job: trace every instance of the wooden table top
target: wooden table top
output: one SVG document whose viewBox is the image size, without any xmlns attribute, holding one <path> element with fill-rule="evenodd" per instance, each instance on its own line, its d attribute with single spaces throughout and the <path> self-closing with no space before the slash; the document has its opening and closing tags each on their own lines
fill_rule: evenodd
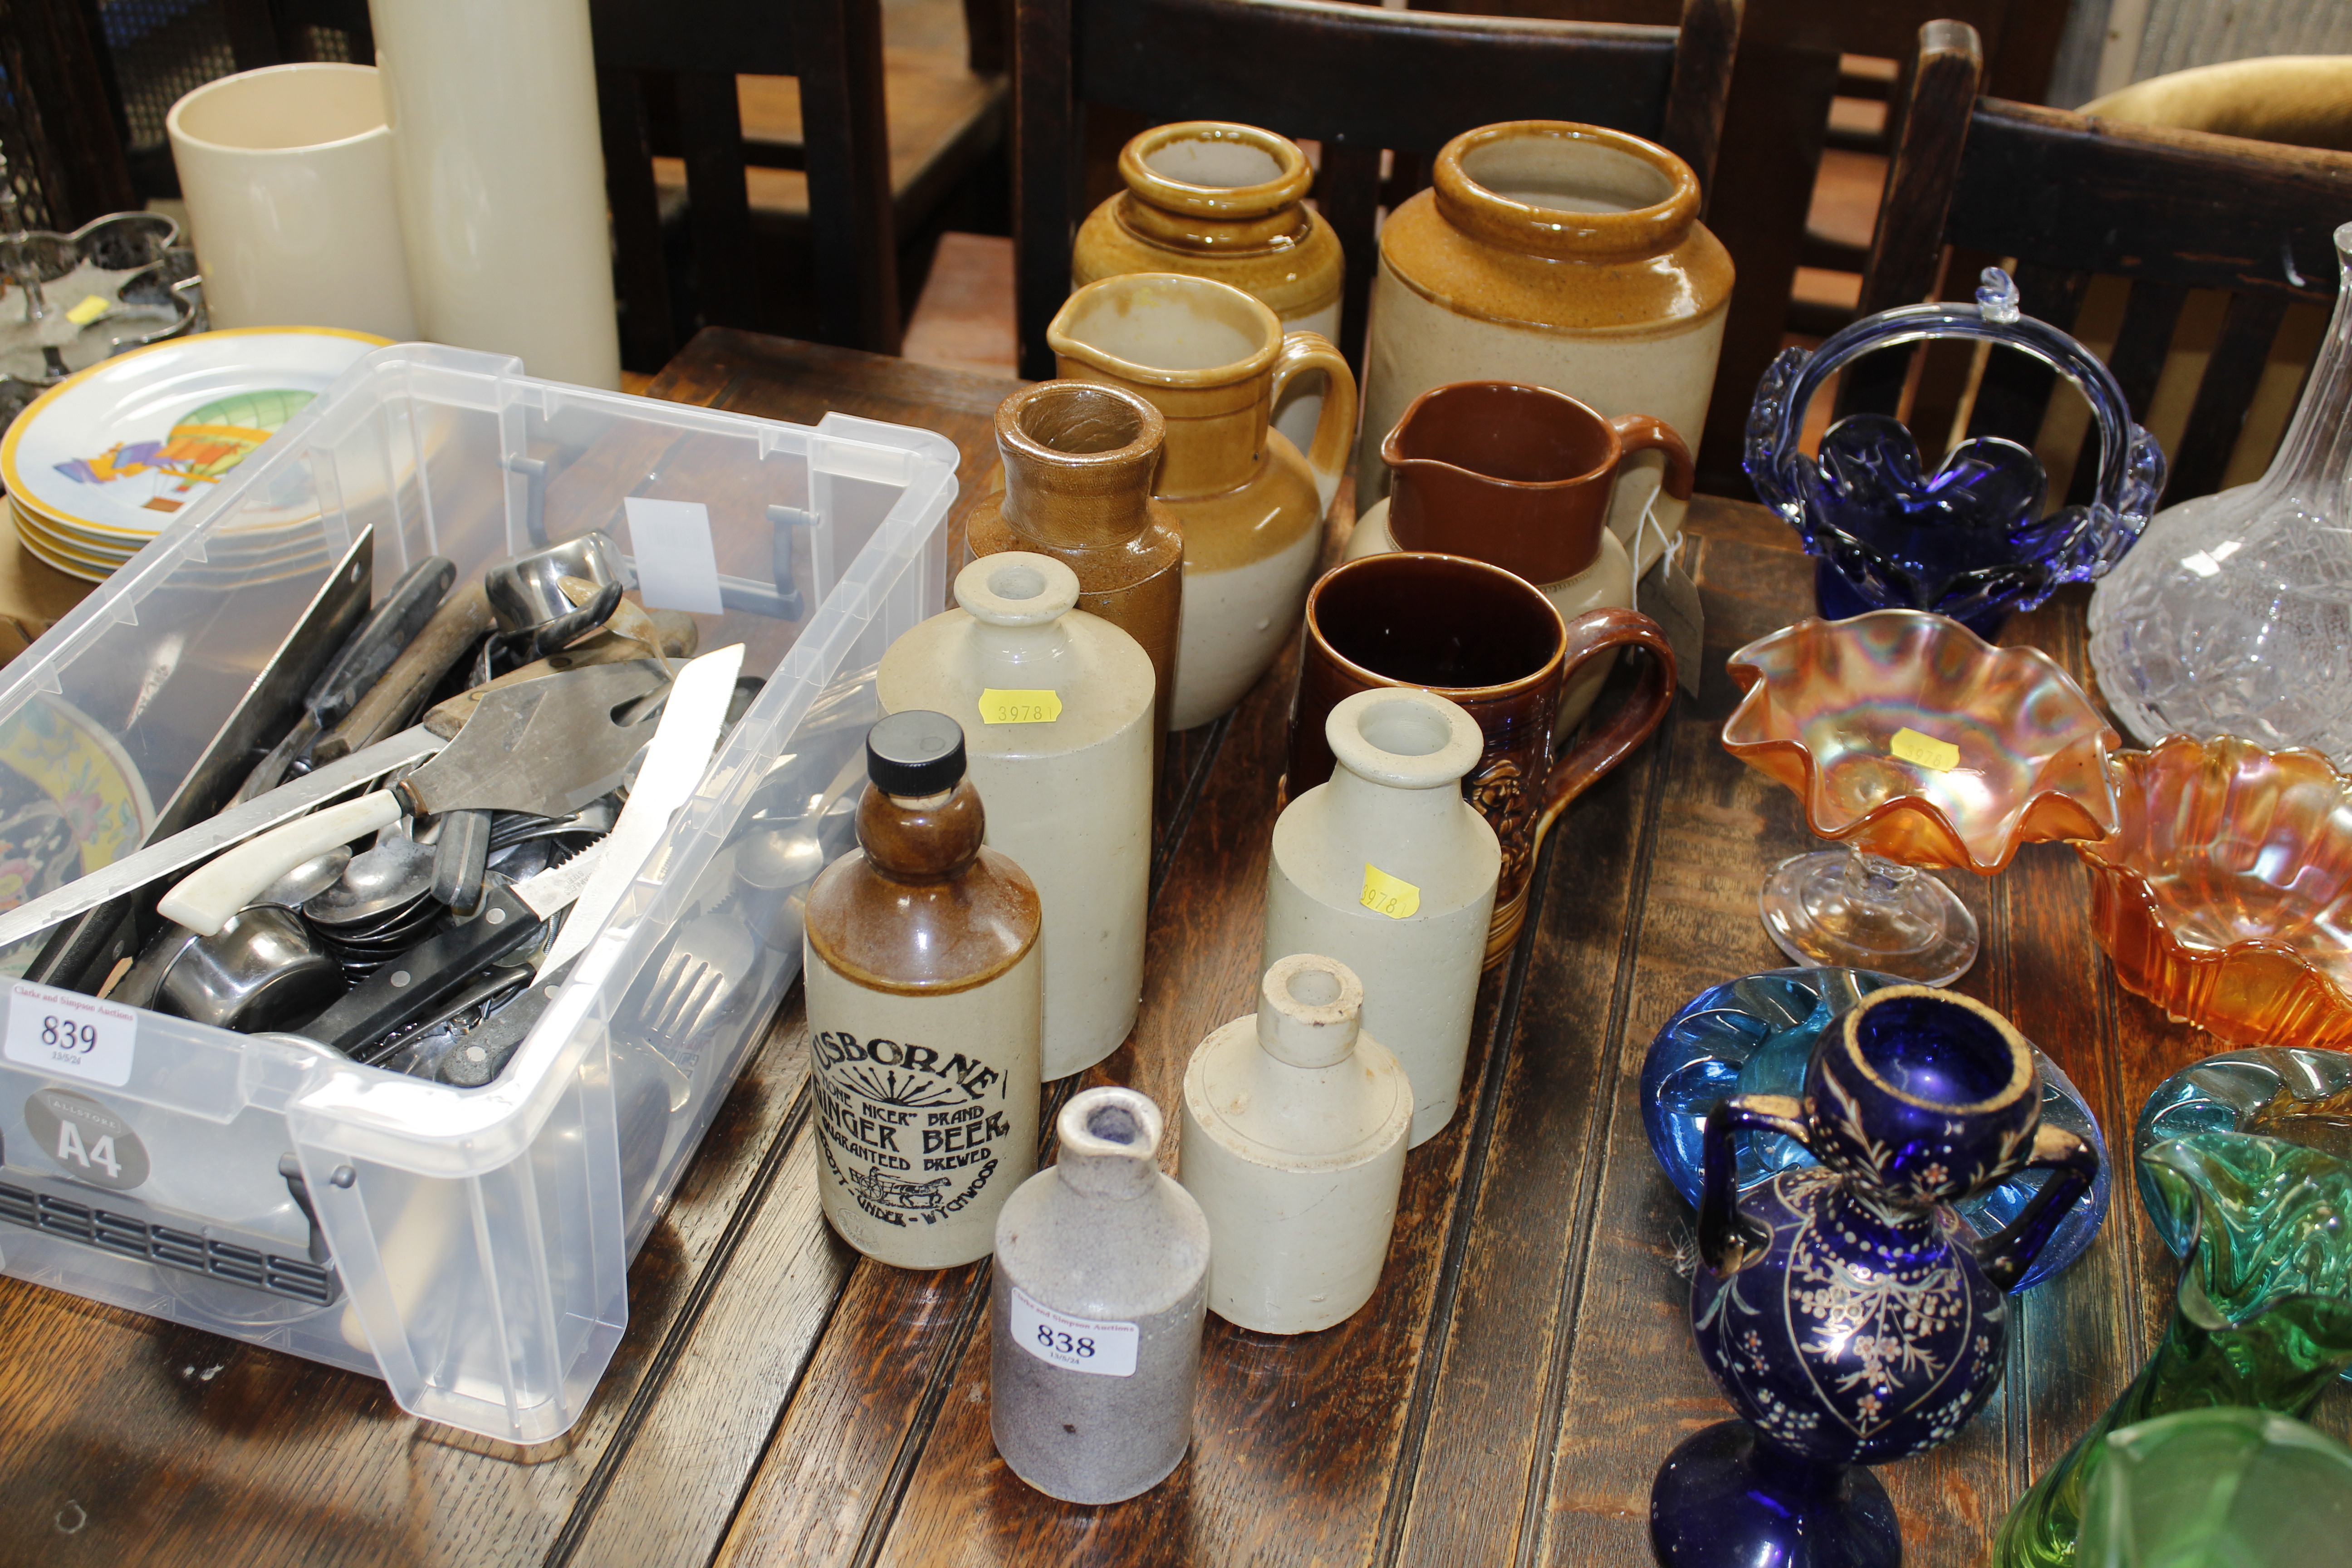
<svg viewBox="0 0 2352 1568">
<path fill-rule="evenodd" d="M 1675 1442 L 1727 1414 L 1692 1345 L 1684 1310 L 1693 1218 L 1650 1157 L 1636 1101 L 1641 1058 L 1656 1027 L 1701 988 L 1783 963 L 1756 917 L 1756 889 L 1769 866 L 1812 845 L 1791 797 L 1725 753 L 1716 736 L 1736 697 L 1722 661 L 1730 649 L 1810 611 L 1810 567 L 1778 521 L 1757 507 L 1702 499 L 1688 518 L 1707 621 L 1703 689 L 1645 748 L 1575 805 L 1549 839 L 1517 956 L 1485 985 L 1460 1114 L 1411 1159 L 1389 1269 L 1372 1303 L 1338 1329 L 1288 1340 L 1209 1323 L 1192 1454 L 1160 1489 L 1106 1510 L 1062 1506 L 1026 1489 L 994 1458 L 987 1430 L 987 1265 L 914 1274 L 864 1262 L 831 1237 L 816 1207 L 804 1024 L 795 986 L 630 1274 L 629 1330 L 593 1403 L 568 1439 L 523 1456 L 403 1414 L 379 1382 L 13 1280 L 0 1282 L 0 1564 L 269 1563 L 1644 1563 L 1650 1479 Z M 2108 1226 L 2066 1275 L 2019 1299 L 2002 1391 L 1953 1443 L 1884 1469 L 1915 1564 L 1971 1564 L 2011 1502 L 2129 1379 L 2164 1325 L 2178 1273 L 2119 1170 Z M 1162 812 L 1146 997 L 1135 1038 L 1078 1083 L 1127 1082 L 1174 1107 L 1190 1049 L 1213 1027 L 1254 1009 L 1262 896 L 1293 663 L 1286 658 L 1231 716 L 1173 742 Z M 2085 879 L 2071 851 L 2039 846 L 1994 879 L 1954 879 L 1984 926 L 1984 956 L 1958 987 L 2008 1013 L 2082 1087 L 2116 1148 L 2154 1084 L 2216 1047 L 2118 987 L 2087 931 Z M 1013 383 L 746 334 L 706 331 L 658 379 L 656 395 L 810 424 L 829 408 L 930 427 L 958 441 L 966 508 L 992 463 L 991 414 Z M 2079 602 L 2014 619 L 2007 634 L 2085 668 Z M 2314 1418 L 2340 1432 L 2352 1401 L 2335 1392 Z"/>
</svg>

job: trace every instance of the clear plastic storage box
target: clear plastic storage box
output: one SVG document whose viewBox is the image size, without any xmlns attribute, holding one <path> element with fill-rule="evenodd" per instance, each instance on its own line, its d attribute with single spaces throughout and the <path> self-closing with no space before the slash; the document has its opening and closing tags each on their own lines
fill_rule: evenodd
<svg viewBox="0 0 2352 1568">
<path fill-rule="evenodd" d="M 576 1422 L 619 1341 L 626 1318 L 625 1269 L 800 963 L 800 895 L 817 868 L 849 845 L 876 665 L 889 642 L 944 603 L 956 447 L 936 434 L 835 415 L 814 428 L 532 380 L 513 359 L 411 343 L 373 353 L 5 672 L 0 737 L 48 737 L 112 753 L 156 801 L 169 796 L 362 527 L 373 524 L 379 593 L 424 553 L 446 554 L 467 576 L 508 555 L 600 528 L 627 550 L 626 497 L 699 501 L 709 509 L 726 612 L 698 616 L 704 650 L 740 641 L 766 685 L 508 1070 L 489 1087 L 467 1090 L 361 1067 L 320 1048 L 138 1012 L 132 1058 L 121 1087 L 60 1084 L 0 1058 L 0 1269 L 12 1276 L 383 1378 L 406 1411 L 518 1444 L 555 1437 Z"/>
</svg>

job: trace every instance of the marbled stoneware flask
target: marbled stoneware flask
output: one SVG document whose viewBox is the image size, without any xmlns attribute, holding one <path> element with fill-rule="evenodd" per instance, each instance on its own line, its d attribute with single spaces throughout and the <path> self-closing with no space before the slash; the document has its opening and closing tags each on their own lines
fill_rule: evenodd
<svg viewBox="0 0 2352 1568">
<path fill-rule="evenodd" d="M 1443 384 L 1485 378 L 1557 389 L 1595 408 L 1605 417 L 1643 414 L 1661 419 L 1695 450 L 1709 398 L 1734 273 L 1728 252 L 1698 221 L 1700 186 L 1688 165 L 1660 145 L 1621 132 L 1564 121 L 1517 120 L 1470 131 L 1448 142 L 1433 163 L 1433 186 L 1403 203 L 1380 229 L 1381 263 L 1373 281 L 1356 476 L 1360 513 L 1388 494 L 1391 479 L 1380 446 L 1418 395 Z M 1629 552 L 1637 576 L 1654 563 L 1679 527 L 1685 502 L 1658 492 L 1664 458 L 1651 455 L 1626 467 L 1611 503 L 1608 526 Z M 1643 510 L 1654 498 L 1656 526 L 1641 531 Z"/>
<path fill-rule="evenodd" d="M 1268 876 L 1264 966 L 1301 952 L 1335 958 L 1365 980 L 1361 1027 L 1395 1056 L 1411 1082 L 1415 1103 L 1409 1141 L 1415 1146 L 1440 1132 L 1455 1112 L 1502 859 L 1496 833 L 1462 795 L 1461 780 L 1481 759 L 1486 742 L 1476 721 L 1454 701 L 1425 690 L 1401 687 L 1359 691 L 1331 707 L 1324 729 L 1337 763 L 1329 779 L 1289 802 L 1276 824 Z"/>
<path fill-rule="evenodd" d="M 1077 608 L 1079 582 L 1069 567 L 1048 556 L 1009 551 L 969 563 L 955 580 L 957 608 L 926 621 L 898 639 L 880 662 L 877 694 L 886 711 L 927 709 L 954 714 L 965 726 L 969 776 L 987 805 L 987 844 L 1011 856 L 1035 883 L 1042 907 L 1045 1001 L 1042 1076 L 1050 1081 L 1089 1067 L 1115 1050 L 1133 1027 L 1141 993 L 1150 854 L 1154 677 L 1150 661 L 1131 636 Z"/>
<path fill-rule="evenodd" d="M 1080 584 L 1079 608 L 1121 627 L 1140 645 L 1154 665 L 1157 721 L 1164 730 L 1174 701 L 1184 582 L 1184 542 L 1173 514 L 1153 499 L 1152 479 L 1162 460 L 1167 425 L 1152 404 L 1123 388 L 1088 382 L 1053 381 L 1026 387 L 1003 401 L 994 417 L 1005 485 L 975 503 L 967 525 L 967 552 L 973 559 L 1006 551 L 1029 551 L 1059 560 L 1075 571 Z"/>
<path fill-rule="evenodd" d="M 997 1451 L 1020 1479 L 1052 1498 L 1080 1504 L 1113 1503 L 1149 1489 L 1172 1472 L 1189 1447 L 1205 1313 L 1211 1234 L 1196 1201 L 1160 1170 L 1155 1157 L 1164 1123 L 1153 1100 L 1132 1089 L 1109 1086 L 1075 1095 L 1058 1114 L 1059 1163 L 1022 1184 L 997 1217 L 992 1289 L 991 1428 Z"/>
<path fill-rule="evenodd" d="M 1224 121 L 1192 121 L 1160 125 L 1133 137 L 1121 151 L 1118 169 L 1127 189 L 1105 199 L 1079 227 L 1072 253 L 1072 289 L 1127 272 L 1172 272 L 1210 279 L 1241 289 L 1273 310 L 1286 331 L 1307 331 L 1338 341 L 1345 262 L 1332 226 L 1304 202 L 1315 175 L 1302 150 L 1287 138 L 1257 127 Z M 1320 389 L 1302 381 L 1275 406 L 1274 426 L 1303 451 L 1311 445 L 1324 398 Z"/>
<path fill-rule="evenodd" d="M 916 710 L 882 719 L 867 735 L 868 784 L 858 809 L 858 848 L 833 862 L 810 885 L 804 924 L 804 972 L 818 1117 L 821 1205 L 833 1228 L 861 1252 L 894 1266 L 931 1269 L 970 1262 L 990 1253 L 998 1211 L 1035 1165 L 1043 997 L 1038 892 L 1009 857 L 985 847 L 982 796 L 966 776 L 963 735 L 951 717 Z"/>
<path fill-rule="evenodd" d="M 1218 1028 L 1195 1049 L 1186 1071 L 1180 1179 L 1207 1216 L 1212 1242 L 1208 1306 L 1226 1321 L 1255 1331 L 1288 1334 L 1319 1331 L 1349 1319 L 1370 1300 L 1379 1282 L 1393 1229 L 1414 1102 L 1411 1084 L 1392 1055 L 1360 1026 L 1365 990 L 1354 971 L 1328 957 L 1297 953 L 1275 963 L 1264 976 L 1258 1010 Z"/>
<path fill-rule="evenodd" d="M 1151 402 L 1166 419 L 1166 449 L 1152 491 L 1177 519 L 1182 537 L 1184 583 L 1181 640 L 1174 700 L 1163 721 L 1169 730 L 1192 729 L 1232 708 L 1295 637 L 1320 549 L 1324 517 L 1345 469 L 1357 407 L 1353 374 L 1332 343 L 1314 333 L 1286 332 L 1272 310 L 1238 289 L 1209 279 L 1169 273 L 1138 273 L 1108 278 L 1074 292 L 1047 328 L 1061 375 L 1118 385 Z M 1326 395 L 1316 435 L 1304 454 L 1269 424 L 1269 409 L 1295 378 L 1311 373 L 1325 378 Z"/>
</svg>

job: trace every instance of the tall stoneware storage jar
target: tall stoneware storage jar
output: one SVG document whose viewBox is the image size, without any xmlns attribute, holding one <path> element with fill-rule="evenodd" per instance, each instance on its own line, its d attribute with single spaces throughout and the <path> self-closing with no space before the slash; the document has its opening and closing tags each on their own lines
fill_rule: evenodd
<svg viewBox="0 0 2352 1568">
<path fill-rule="evenodd" d="M 1345 264 L 1336 233 L 1319 214 L 1304 205 L 1315 175 L 1298 145 L 1270 131 L 1227 121 L 1191 121 L 1153 127 L 1128 142 L 1118 163 L 1127 189 L 1104 200 L 1080 226 L 1072 252 L 1073 289 L 1105 278 L 1136 272 L 1173 272 L 1213 279 L 1242 289 L 1274 310 L 1285 331 L 1310 331 L 1338 341 Z M 1324 394 L 1318 379 L 1303 379 L 1276 407 L 1273 423 L 1303 452 L 1311 446 Z"/>
<path fill-rule="evenodd" d="M 1406 201 L 1381 229 L 1356 468 L 1360 510 L 1386 495 L 1390 484 L 1380 445 L 1417 395 L 1459 380 L 1503 380 L 1554 388 L 1610 416 L 1647 414 L 1664 421 L 1695 450 L 1704 421 L 1734 275 L 1728 253 L 1698 220 L 1700 188 L 1688 164 L 1661 146 L 1625 133 L 1564 121 L 1514 121 L 1471 131 L 1451 141 L 1434 161 L 1432 187 Z M 1626 465 L 1608 520 L 1640 573 L 1654 563 L 1679 527 L 1685 503 L 1659 493 L 1664 458 L 1648 453 Z M 1655 527 L 1641 529 L 1643 510 L 1655 499 Z"/>
</svg>

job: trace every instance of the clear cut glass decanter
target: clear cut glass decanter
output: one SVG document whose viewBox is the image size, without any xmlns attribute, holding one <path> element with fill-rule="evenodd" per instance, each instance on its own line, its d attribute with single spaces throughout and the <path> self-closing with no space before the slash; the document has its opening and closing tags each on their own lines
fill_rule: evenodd
<svg viewBox="0 0 2352 1568">
<path fill-rule="evenodd" d="M 2148 745 L 2175 731 L 2204 739 L 2227 732 L 2267 748 L 2309 747 L 2352 765 L 2352 281 L 2340 288 L 2332 321 L 2296 413 L 2270 469 L 2256 482 L 2166 508 L 2154 517 L 2133 551 L 2099 584 L 2089 605 L 2090 654 L 2102 693 L 2134 737 Z M 2340 270 L 2352 280 L 2352 223 L 2335 232 Z"/>
</svg>

